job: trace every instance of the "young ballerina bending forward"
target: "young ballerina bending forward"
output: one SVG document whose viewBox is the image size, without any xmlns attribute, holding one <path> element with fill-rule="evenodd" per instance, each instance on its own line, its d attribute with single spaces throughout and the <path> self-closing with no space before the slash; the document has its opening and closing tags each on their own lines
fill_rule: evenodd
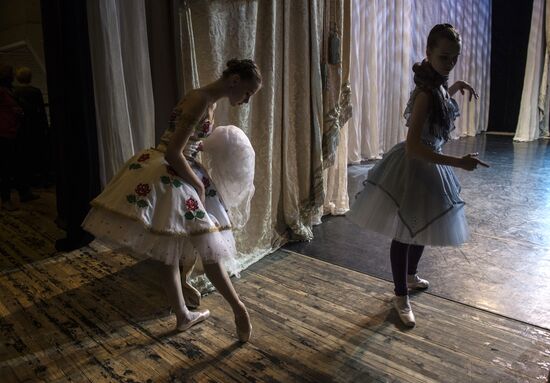
<svg viewBox="0 0 550 383">
<path fill-rule="evenodd" d="M 237 294 L 228 276 L 226 268 L 230 271 L 235 259 L 235 243 L 227 210 L 210 176 L 195 158 L 202 149 L 202 140 L 212 133 L 213 112 L 217 99 L 228 98 L 232 107 L 246 103 L 261 88 L 261 76 L 258 68 L 252 60 L 229 60 L 225 70 L 219 79 L 203 87 L 190 91 L 176 106 L 171 116 L 169 125 L 156 148 L 141 151 L 128 161 L 97 198 L 92 201 L 92 208 L 83 224 L 84 228 L 105 242 L 128 247 L 135 252 L 162 262 L 162 273 L 161 280 L 177 320 L 177 329 L 183 331 L 209 317 L 209 310 L 191 311 L 187 308 L 182 289 L 179 265 L 193 265 L 197 252 L 203 265 L 205 273 L 214 286 L 230 305 L 234 313 L 238 339 L 244 342 L 250 338 L 251 328 L 249 314 Z"/>
</svg>

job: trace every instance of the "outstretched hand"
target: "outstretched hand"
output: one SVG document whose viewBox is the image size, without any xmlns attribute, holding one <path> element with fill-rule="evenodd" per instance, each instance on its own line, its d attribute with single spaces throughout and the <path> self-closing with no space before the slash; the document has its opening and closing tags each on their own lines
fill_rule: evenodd
<svg viewBox="0 0 550 383">
<path fill-rule="evenodd" d="M 461 158 L 461 165 L 460 167 L 466 170 L 471 171 L 477 168 L 478 165 L 489 168 L 489 164 L 485 163 L 476 157 L 480 154 L 476 152 L 477 153 L 471 153 L 466 155 Z"/>
<path fill-rule="evenodd" d="M 479 99 L 479 96 L 472 86 L 468 83 L 464 81 L 460 80 L 453 85 L 462 93 L 460 94 L 464 95 L 466 90 L 470 92 L 469 101 L 471 101 L 473 96 L 475 99 Z"/>
</svg>

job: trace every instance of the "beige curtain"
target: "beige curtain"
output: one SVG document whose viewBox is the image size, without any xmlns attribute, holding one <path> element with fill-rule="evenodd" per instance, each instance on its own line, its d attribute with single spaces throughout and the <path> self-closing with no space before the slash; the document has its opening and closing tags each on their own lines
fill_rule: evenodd
<svg viewBox="0 0 550 383">
<path fill-rule="evenodd" d="M 548 113 L 549 109 L 548 88 L 548 64 L 549 57 L 548 44 L 550 36 L 550 10 L 546 6 L 546 13 L 544 12 L 545 6 L 545 0 L 534 0 L 533 5 L 531 26 L 530 30 L 528 51 L 524 79 L 520 111 L 514 141 L 532 141 L 544 136 L 548 136 Z"/>
<path fill-rule="evenodd" d="M 453 137 L 475 135 L 485 130 L 488 120 L 489 96 L 491 12 L 491 0 L 365 0 L 352 0 L 351 65 L 352 104 L 354 112 L 349 124 L 348 150 L 350 163 L 357 163 L 363 160 L 379 158 L 383 153 L 407 136 L 402 115 L 411 90 L 414 86 L 411 68 L 414 62 L 420 61 L 425 55 L 426 38 L 433 25 L 446 22 L 455 25 L 461 34 L 463 42 L 461 56 L 450 80 L 463 79 L 471 83 L 481 96 L 480 100 L 471 103 L 459 94 L 455 96 L 460 106 L 461 116 L 457 122 Z"/>
<path fill-rule="evenodd" d="M 219 76 L 227 60 L 234 57 L 255 59 L 263 74 L 263 87 L 249 105 L 238 108 L 231 108 L 226 101 L 219 102 L 216 113 L 216 125 L 234 124 L 241 127 L 249 137 L 256 152 L 255 195 L 252 202 L 250 222 L 236 235 L 240 262 L 243 269 L 291 239 L 307 240 L 312 238 L 311 224 L 318 207 L 324 204 L 323 161 L 322 141 L 324 130 L 322 75 L 321 70 L 324 2 L 320 0 L 302 1 L 291 0 L 277 1 L 220 0 L 204 1 L 184 1 L 180 5 L 180 33 L 182 45 L 182 75 L 186 88 L 208 83 Z"/>
</svg>

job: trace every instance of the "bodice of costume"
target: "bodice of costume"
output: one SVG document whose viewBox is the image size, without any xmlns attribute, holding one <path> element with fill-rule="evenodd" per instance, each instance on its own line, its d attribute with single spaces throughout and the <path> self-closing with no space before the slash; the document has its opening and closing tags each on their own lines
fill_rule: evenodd
<svg viewBox="0 0 550 383">
<path fill-rule="evenodd" d="M 451 117 L 451 123 L 447 126 L 442 126 L 438 124 L 432 128 L 430 115 L 427 117 L 422 129 L 421 138 L 422 142 L 437 152 L 441 152 L 443 145 L 448 141 L 442 137 L 446 137 L 455 128 L 454 121 L 460 114 L 457 102 L 451 97 L 443 86 L 440 86 L 438 90 L 442 94 L 442 98 L 446 101 L 444 107 L 447 108 L 448 112 Z M 420 90 L 417 88 L 412 91 L 404 113 L 404 116 L 406 120 L 406 126 L 410 126 L 409 124 L 415 99 Z M 434 134 L 431 132 L 438 132 L 438 134 Z"/>
<path fill-rule="evenodd" d="M 207 117 L 195 126 L 192 134 L 189 138 L 187 143 L 183 151 L 185 157 L 189 160 L 195 160 L 196 156 L 203 150 L 203 145 L 202 140 L 210 135 L 212 132 L 213 127 L 211 122 Z M 168 127 L 161 137 L 159 145 L 157 147 L 158 150 L 165 152 L 168 145 L 177 127 L 180 116 L 180 111 L 175 108 L 170 117 Z"/>
</svg>

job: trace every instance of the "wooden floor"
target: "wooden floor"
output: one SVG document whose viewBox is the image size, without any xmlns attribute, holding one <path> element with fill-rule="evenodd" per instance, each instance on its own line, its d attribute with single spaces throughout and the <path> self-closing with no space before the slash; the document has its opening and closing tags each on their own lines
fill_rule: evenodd
<svg viewBox="0 0 550 383">
<path fill-rule="evenodd" d="M 169 314 L 153 262 L 140 262 L 123 253 L 86 250 L 27 264 L 0 274 L 0 382 L 67 381 L 84 382 L 387 382 L 546 382 L 550 365 L 550 332 L 425 293 L 412 297 L 418 324 L 415 329 L 405 331 L 390 308 L 391 286 L 388 282 L 291 252 L 281 251 L 265 258 L 246 271 L 235 284 L 251 312 L 254 329 L 252 341 L 242 346 L 235 342 L 234 326 L 229 309 L 216 292 L 203 299 L 203 306 L 213 311 L 211 319 L 184 333 L 174 333 L 175 318 Z"/>
<path fill-rule="evenodd" d="M 57 253 L 54 246 L 55 240 L 65 237 L 65 232 L 59 229 L 54 222 L 56 215 L 56 197 L 54 188 L 33 190 L 40 195 L 39 199 L 23 204 L 18 203 L 17 193 L 12 193 L 12 199 L 20 209 L 12 213 L 0 208 L 0 271 L 10 270 L 29 263 L 49 258 Z"/>
</svg>

